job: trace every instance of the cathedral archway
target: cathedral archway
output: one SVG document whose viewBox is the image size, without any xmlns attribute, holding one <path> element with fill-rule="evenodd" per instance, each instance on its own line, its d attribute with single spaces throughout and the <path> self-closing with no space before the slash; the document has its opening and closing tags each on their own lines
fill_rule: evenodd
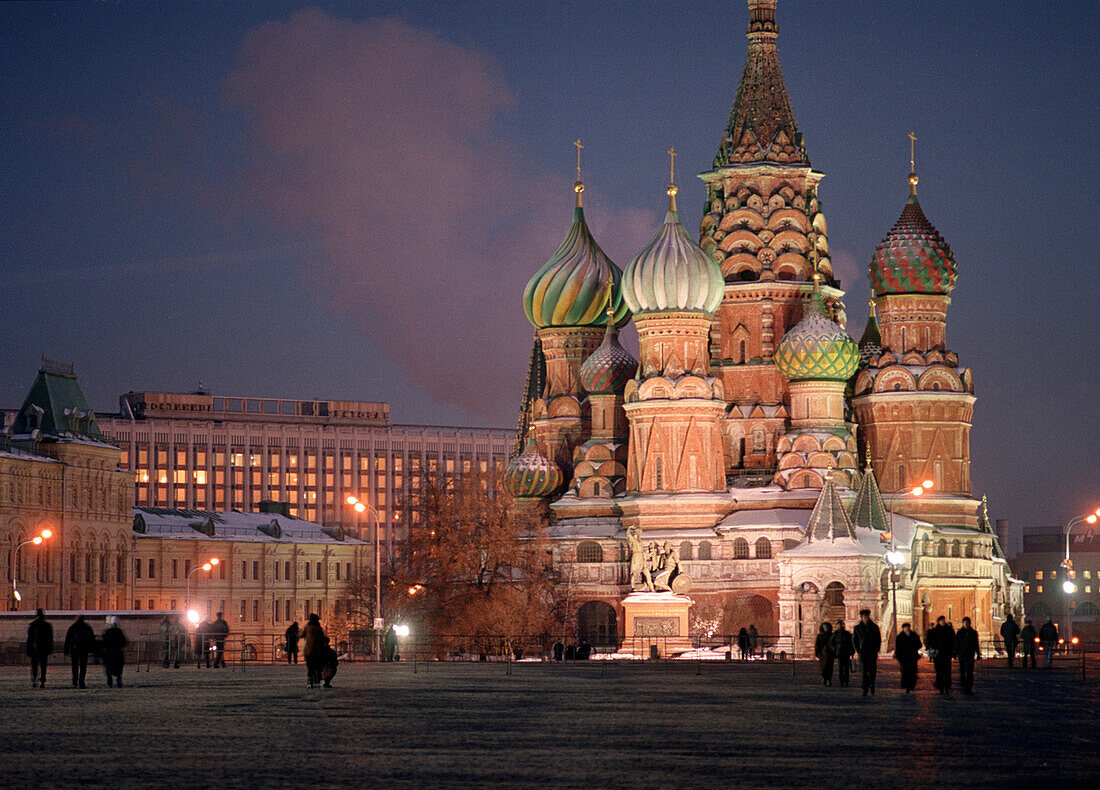
<svg viewBox="0 0 1100 790">
<path fill-rule="evenodd" d="M 617 617 L 614 607 L 603 601 L 587 601 L 577 609 L 577 640 L 587 640 L 591 645 L 599 647 L 617 646 L 618 642 Z"/>
<path fill-rule="evenodd" d="M 834 581 L 828 584 L 825 589 L 824 602 L 825 600 L 825 618 L 834 623 L 838 620 L 845 619 L 846 612 L 845 603 L 845 587 L 842 583 Z"/>
<path fill-rule="evenodd" d="M 755 627 L 759 635 L 774 637 L 779 634 L 774 602 L 762 596 L 750 593 L 742 593 L 725 597 L 723 604 L 719 632 L 728 635 L 736 635 L 741 628 Z"/>
</svg>

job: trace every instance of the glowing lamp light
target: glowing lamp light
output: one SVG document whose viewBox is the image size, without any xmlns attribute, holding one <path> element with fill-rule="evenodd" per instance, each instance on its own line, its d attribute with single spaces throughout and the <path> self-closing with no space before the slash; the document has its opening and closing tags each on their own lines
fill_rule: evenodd
<svg viewBox="0 0 1100 790">
<path fill-rule="evenodd" d="M 1058 645 L 1059 643 L 1060 645 L 1065 643 L 1065 639 L 1064 638 L 1060 638 L 1058 641 Z"/>
<path fill-rule="evenodd" d="M 409 635 L 410 631 L 409 627 L 404 624 L 398 624 L 393 627 L 394 633 L 401 637 L 406 637 Z"/>
<path fill-rule="evenodd" d="M 361 513 L 366 510 L 366 506 L 361 502 L 355 502 L 354 506 L 355 511 Z"/>
<path fill-rule="evenodd" d="M 1097 514 L 1091 514 L 1085 518 L 1088 524 L 1094 524 L 1097 522 L 1098 518 Z"/>
<path fill-rule="evenodd" d="M 43 539 L 47 539 L 51 538 L 53 533 L 50 529 L 43 529 L 40 534 Z"/>
<path fill-rule="evenodd" d="M 347 504 L 355 506 L 358 502 L 357 497 L 353 496 L 348 496 L 346 500 Z"/>
<path fill-rule="evenodd" d="M 18 590 L 14 590 L 13 593 L 14 597 L 17 602 L 21 601 L 22 599 L 21 595 Z"/>
<path fill-rule="evenodd" d="M 1071 638 L 1071 644 L 1076 645 L 1079 643 L 1079 637 L 1075 636 Z"/>
<path fill-rule="evenodd" d="M 923 493 L 925 489 L 921 486 L 917 486 L 912 489 L 910 493 L 914 496 L 919 496 Z"/>
<path fill-rule="evenodd" d="M 887 552 L 885 558 L 888 564 L 895 567 L 902 565 L 904 561 L 904 556 L 900 551 L 893 551 Z"/>
<path fill-rule="evenodd" d="M 187 617 L 189 621 L 193 624 L 197 625 L 200 621 L 200 616 L 197 610 L 193 609 L 189 609 L 187 612 Z"/>
<path fill-rule="evenodd" d="M 211 563 L 207 561 L 202 567 L 204 571 L 210 571 L 213 567 Z"/>
<path fill-rule="evenodd" d="M 1064 581 L 1062 586 L 1063 590 L 1066 594 L 1072 594 L 1076 592 L 1077 588 L 1075 583 L 1070 580 Z"/>
<path fill-rule="evenodd" d="M 210 559 L 209 564 L 213 566 L 217 566 L 219 564 L 220 560 L 220 559 L 215 557 Z"/>
<path fill-rule="evenodd" d="M 1037 644 L 1041 643 L 1040 642 L 1040 638 L 1035 636 L 1034 641 Z"/>
<path fill-rule="evenodd" d="M 32 539 L 32 543 L 35 545 L 40 545 L 43 543 L 43 539 L 41 536 L 37 536 Z"/>
<path fill-rule="evenodd" d="M 927 490 L 932 489 L 934 485 L 934 481 L 930 479 L 927 479 L 922 482 L 922 487 Z"/>
</svg>

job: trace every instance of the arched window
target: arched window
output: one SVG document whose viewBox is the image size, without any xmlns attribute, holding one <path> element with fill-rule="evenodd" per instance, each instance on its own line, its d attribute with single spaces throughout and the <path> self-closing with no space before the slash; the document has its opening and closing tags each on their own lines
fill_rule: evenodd
<svg viewBox="0 0 1100 790">
<path fill-rule="evenodd" d="M 772 556 L 772 548 L 770 540 L 764 537 L 760 537 L 755 544 L 755 557 L 759 559 L 770 559 Z"/>
<path fill-rule="evenodd" d="M 753 431 L 753 448 L 754 452 L 763 452 L 766 448 L 765 435 L 764 428 L 757 426 Z"/>
<path fill-rule="evenodd" d="M 683 541 L 679 547 L 679 558 L 682 560 L 691 560 L 693 557 L 693 548 L 690 541 Z"/>
<path fill-rule="evenodd" d="M 961 545 L 960 541 L 956 539 L 952 542 L 951 547 L 951 557 L 961 557 Z"/>
<path fill-rule="evenodd" d="M 738 538 L 733 541 L 733 555 L 735 559 L 745 559 L 749 558 L 749 543 L 743 538 Z"/>
<path fill-rule="evenodd" d="M 828 606 L 833 607 L 840 607 L 844 606 L 844 594 L 845 588 L 843 584 L 839 582 L 831 582 L 826 586 L 825 593 L 825 601 Z"/>
<path fill-rule="evenodd" d="M 710 542 L 704 540 L 699 543 L 698 550 L 698 560 L 712 560 L 712 547 Z"/>
<path fill-rule="evenodd" d="M 603 549 L 597 541 L 586 540 L 578 544 L 577 551 L 577 561 L 584 563 L 596 563 L 603 562 Z"/>
<path fill-rule="evenodd" d="M 1095 617 L 1100 613 L 1094 603 L 1090 601 L 1084 601 L 1075 608 L 1074 612 L 1074 616 L 1079 618 L 1088 617 Z"/>
<path fill-rule="evenodd" d="M 972 559 L 975 555 L 973 542 L 969 541 L 965 543 L 965 556 Z"/>
<path fill-rule="evenodd" d="M 744 340 L 740 340 L 739 343 L 739 362 L 742 363 L 746 362 L 746 344 Z"/>
<path fill-rule="evenodd" d="M 899 491 L 906 487 L 906 472 L 904 466 L 898 466 L 898 483 L 897 487 Z"/>
<path fill-rule="evenodd" d="M 940 539 L 937 544 L 937 548 L 936 557 L 947 557 L 947 544 L 945 539 Z"/>
</svg>

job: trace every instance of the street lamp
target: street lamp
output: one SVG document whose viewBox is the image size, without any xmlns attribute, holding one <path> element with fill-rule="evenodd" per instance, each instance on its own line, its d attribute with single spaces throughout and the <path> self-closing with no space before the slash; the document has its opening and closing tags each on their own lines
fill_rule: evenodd
<svg viewBox="0 0 1100 790">
<path fill-rule="evenodd" d="M 893 524 L 894 508 L 898 500 L 906 496 L 918 497 L 934 487 L 934 483 L 931 479 L 923 481 L 920 486 L 916 486 L 909 490 L 895 494 L 890 501 L 889 510 L 889 532 L 888 532 L 879 537 L 882 542 L 889 542 L 893 551 L 894 547 L 894 529 Z"/>
<path fill-rule="evenodd" d="M 369 504 L 361 501 L 355 496 L 351 495 L 347 497 L 346 501 L 358 514 L 368 510 L 373 517 L 374 523 L 375 596 L 375 605 L 373 625 L 374 637 L 374 660 L 378 661 L 381 657 L 381 633 L 383 625 L 381 605 L 380 568 L 380 545 L 379 516 L 376 510 Z"/>
<path fill-rule="evenodd" d="M 46 540 L 50 539 L 53 534 L 49 528 L 45 528 L 37 535 L 16 545 L 12 555 L 12 564 L 11 568 L 12 576 L 12 587 L 13 591 L 12 596 L 11 611 L 17 611 L 21 600 L 21 596 L 17 588 L 17 570 L 18 566 L 17 561 L 19 551 L 23 546 L 30 545 L 40 545 Z"/>
<path fill-rule="evenodd" d="M 211 559 L 200 566 L 196 567 L 189 572 L 186 577 L 187 587 L 187 592 L 185 600 L 185 608 L 189 620 L 193 623 L 198 624 L 198 613 L 190 608 L 190 594 L 191 576 L 200 571 L 208 572 L 220 563 L 220 559 L 216 557 L 212 557 Z"/>
<path fill-rule="evenodd" d="M 1065 555 L 1061 565 L 1068 577 L 1063 583 L 1063 590 L 1066 594 L 1066 637 L 1072 636 L 1072 602 L 1070 598 L 1077 590 L 1077 586 L 1074 581 L 1075 573 L 1070 555 L 1070 533 L 1073 527 L 1083 522 L 1094 525 L 1100 517 L 1100 507 L 1095 512 L 1074 518 L 1068 522 L 1065 528 Z"/>
<path fill-rule="evenodd" d="M 889 531 L 880 537 L 880 541 L 890 543 L 885 559 L 890 567 L 893 626 L 895 642 L 899 630 L 897 619 L 897 609 L 896 586 L 899 576 L 899 568 L 904 562 L 904 555 L 896 549 L 896 544 L 893 520 L 894 516 L 894 509 L 897 501 L 906 496 L 918 497 L 934 487 L 934 480 L 927 479 L 920 484 L 907 491 L 896 494 L 891 499 L 889 509 Z"/>
<path fill-rule="evenodd" d="M 895 645 L 897 634 L 899 630 L 897 620 L 897 605 L 896 588 L 899 577 L 899 568 L 904 562 L 904 554 L 894 549 L 887 552 L 885 557 L 886 561 L 890 567 L 890 572 L 892 603 L 892 615 L 895 638 Z"/>
</svg>

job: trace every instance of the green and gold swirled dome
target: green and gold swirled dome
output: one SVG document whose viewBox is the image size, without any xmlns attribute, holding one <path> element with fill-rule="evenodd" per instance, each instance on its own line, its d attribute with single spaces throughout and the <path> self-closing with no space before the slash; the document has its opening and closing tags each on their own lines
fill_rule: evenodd
<svg viewBox="0 0 1100 790">
<path fill-rule="evenodd" d="M 504 487 L 511 496 L 519 498 L 547 497 L 560 487 L 563 481 L 562 471 L 554 461 L 540 453 L 533 438 L 529 438 L 524 452 L 512 458 L 505 467 L 503 478 Z"/>
<path fill-rule="evenodd" d="M 724 292 L 724 280 L 719 266 L 690 236 L 679 221 L 675 203 L 675 186 L 669 186 L 670 205 L 664 223 L 654 239 L 636 255 L 624 271 L 622 288 L 624 300 L 632 313 L 675 311 L 714 313 L 721 303 Z"/>
<path fill-rule="evenodd" d="M 589 394 L 603 394 L 622 393 L 627 383 L 636 374 L 638 363 L 624 347 L 619 343 L 617 329 L 613 323 L 609 323 L 603 340 L 598 348 L 582 363 L 579 373 L 582 385 Z"/>
<path fill-rule="evenodd" d="M 586 223 L 581 202 L 582 183 L 578 182 L 575 188 L 577 196 L 573 222 L 565 239 L 554 254 L 529 281 L 524 292 L 524 310 L 531 323 L 538 328 L 555 327 L 603 326 L 606 322 L 607 286 L 611 282 L 611 296 L 616 324 L 624 324 L 630 315 L 621 295 L 622 272 L 606 255 L 593 238 Z"/>
<path fill-rule="evenodd" d="M 896 223 L 876 249 L 868 268 L 874 296 L 897 294 L 951 294 L 957 279 L 957 264 L 949 245 L 924 215 L 916 195 L 917 175 L 910 173 L 910 195 Z"/>
<path fill-rule="evenodd" d="M 781 373 L 790 381 L 847 381 L 856 370 L 859 362 L 859 348 L 855 341 L 828 316 L 821 296 L 815 284 L 814 293 L 803 317 L 791 330 L 785 333 L 776 350 L 774 361 Z"/>
</svg>

